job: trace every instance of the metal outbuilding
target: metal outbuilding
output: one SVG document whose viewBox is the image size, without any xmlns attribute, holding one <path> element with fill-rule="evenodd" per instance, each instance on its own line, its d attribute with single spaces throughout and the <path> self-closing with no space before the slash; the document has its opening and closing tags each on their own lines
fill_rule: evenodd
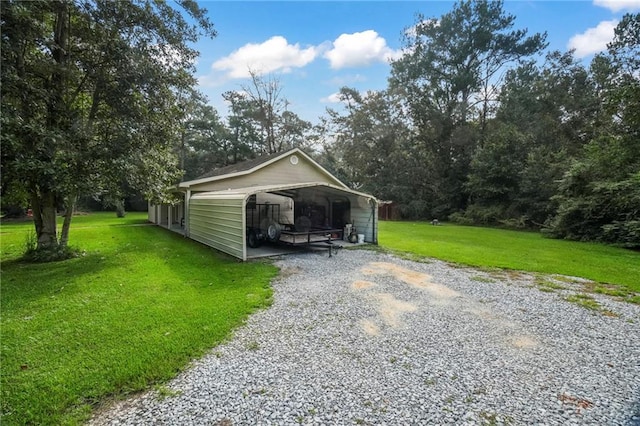
<svg viewBox="0 0 640 426">
<path fill-rule="evenodd" d="M 375 197 L 349 188 L 298 148 L 283 153 L 267 156 L 219 169 L 200 178 L 178 184 L 178 190 L 184 194 L 184 201 L 178 205 L 149 205 L 149 221 L 181 232 L 186 236 L 228 254 L 243 260 L 253 257 L 251 244 L 257 235 L 267 237 L 272 244 L 291 244 L 292 239 L 307 231 L 311 242 L 311 234 L 323 234 L 327 231 L 332 237 L 340 238 L 344 229 L 353 226 L 364 242 L 377 244 L 378 205 Z"/>
</svg>

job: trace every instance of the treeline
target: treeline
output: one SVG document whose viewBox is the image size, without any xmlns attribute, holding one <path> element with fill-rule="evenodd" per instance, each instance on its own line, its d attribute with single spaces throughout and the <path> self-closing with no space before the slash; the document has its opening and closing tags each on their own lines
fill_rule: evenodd
<svg viewBox="0 0 640 426">
<path fill-rule="evenodd" d="M 540 229 L 553 237 L 621 244 L 627 247 L 640 247 L 640 15 L 627 14 L 619 23 L 606 52 L 596 55 L 588 67 L 577 61 L 571 53 L 551 52 L 541 59 L 540 54 L 546 49 L 545 34 L 527 35 L 527 31 L 514 29 L 515 17 L 504 13 L 501 3 L 480 1 L 457 3 L 450 12 L 437 19 L 420 17 L 407 32 L 404 56 L 393 63 L 387 90 L 364 95 L 346 87 L 340 93 L 346 112 L 329 111 L 322 123 L 323 163 L 346 182 L 381 199 L 394 201 L 403 219 L 448 219 L 464 223 Z"/>
<path fill-rule="evenodd" d="M 223 119 L 196 89 L 193 41 L 216 34 L 203 9 L 186 0 L 164 5 L 146 0 L 138 2 L 8 2 L 2 6 L 2 172 L 0 176 L 2 210 L 33 208 L 38 241 L 44 245 L 56 243 L 55 213 L 61 208 L 69 213 L 83 196 L 119 207 L 128 196 L 141 193 L 155 202 L 168 201 L 170 183 L 197 177 L 218 167 L 296 147 L 304 148 L 340 179 L 355 188 L 394 202 L 402 219 L 449 219 L 465 223 L 539 229 L 553 237 L 614 243 L 633 248 L 640 248 L 640 14 L 628 14 L 619 22 L 607 51 L 595 56 L 588 66 L 576 60 L 570 52 L 547 52 L 546 34 L 532 34 L 515 27 L 515 17 L 505 13 L 499 1 L 461 1 L 440 18 L 419 17 L 405 32 L 404 55 L 392 63 L 387 89 L 364 94 L 346 86 L 339 91 L 344 108 L 327 112 L 314 127 L 291 110 L 278 79 L 253 73 L 242 90 L 222 94 L 229 108 Z"/>
<path fill-rule="evenodd" d="M 181 128 L 180 144 L 175 148 L 181 168 L 184 172 L 183 180 L 194 179 L 216 168 L 232 164 L 261 155 L 285 151 L 294 147 L 309 148 L 314 140 L 312 124 L 288 109 L 289 103 L 282 93 L 283 88 L 278 79 L 272 76 L 263 77 L 251 71 L 251 83 L 242 87 L 242 90 L 226 92 L 222 95 L 228 106 L 227 116 L 224 120 L 214 108 L 207 104 L 207 100 L 195 91 L 182 100 L 181 107 L 184 112 Z"/>
<path fill-rule="evenodd" d="M 216 32 L 205 11 L 193 1 L 181 0 L 170 2 L 146 0 L 117 2 L 68 0 L 42 1 L 3 1 L 0 5 L 1 46 L 0 59 L 2 66 L 0 93 L 2 112 L 0 119 L 1 164 L 0 191 L 3 212 L 12 207 L 32 209 L 37 248 L 51 253 L 40 258 L 61 259 L 73 253 L 68 249 L 69 229 L 78 199 L 89 196 L 120 207 L 131 189 L 155 202 L 166 200 L 168 186 L 181 176 L 175 160 L 174 145 L 177 134 L 175 124 L 183 116 L 177 102 L 196 85 L 194 62 L 199 53 L 191 47 L 202 37 L 215 37 Z M 62 210 L 65 216 L 60 233 L 55 216 Z"/>
<path fill-rule="evenodd" d="M 624 16 L 607 51 L 595 56 L 588 66 L 575 59 L 572 52 L 547 52 L 546 34 L 527 34 L 526 30 L 515 29 L 515 17 L 504 12 L 502 2 L 477 1 L 456 3 L 451 11 L 438 18 L 417 17 L 415 24 L 405 31 L 404 55 L 392 64 L 387 90 L 365 93 L 346 87 L 340 89 L 341 111 L 329 109 L 315 126 L 290 111 L 278 79 L 251 74 L 250 82 L 239 91 L 222 94 L 229 105 L 225 120 L 195 92 L 183 100 L 182 136 L 176 150 L 185 179 L 195 178 L 214 168 L 299 146 L 316 156 L 319 162 L 350 186 L 373 194 L 380 199 L 393 201 L 400 218 L 452 220 L 461 223 L 541 230 L 552 237 L 615 243 L 631 248 L 640 246 L 640 14 Z"/>
</svg>

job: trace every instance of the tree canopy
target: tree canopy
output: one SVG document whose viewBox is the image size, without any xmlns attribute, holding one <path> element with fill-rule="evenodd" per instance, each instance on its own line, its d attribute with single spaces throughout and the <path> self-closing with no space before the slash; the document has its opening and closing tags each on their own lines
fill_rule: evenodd
<svg viewBox="0 0 640 426">
<path fill-rule="evenodd" d="M 180 93 L 195 86 L 193 62 L 199 53 L 189 46 L 201 36 L 215 37 L 215 31 L 205 12 L 195 2 L 187 0 L 173 2 L 142 0 L 131 2 L 58 0 L 54 1 L 8 1 L 2 3 L 2 190 L 27 197 L 32 208 L 39 247 L 66 246 L 73 207 L 79 195 L 105 194 L 118 198 L 125 182 L 156 202 L 166 196 L 165 189 L 181 175 L 173 151 L 181 113 L 178 102 Z M 58 206 L 67 212 L 59 241 L 57 233 L 55 217 Z"/>
<path fill-rule="evenodd" d="M 392 62 L 387 89 L 363 93 L 345 86 L 339 92 L 343 109 L 329 109 L 314 127 L 291 110 L 278 77 L 251 71 L 249 80 L 236 91 L 221 93 L 229 109 L 219 114 L 195 88 L 193 42 L 202 36 L 216 36 L 204 10 L 191 1 L 140 0 L 132 2 L 58 0 L 2 3 L 2 199 L 32 205 L 39 246 L 66 245 L 72 208 L 77 196 L 101 196 L 116 204 L 128 190 L 138 190 L 155 203 L 167 198 L 165 189 L 180 178 L 193 179 L 214 168 L 296 147 L 308 148 L 325 167 L 349 185 L 395 203 L 399 217 L 415 219 L 448 219 L 466 223 L 538 229 L 553 237 L 606 242 L 640 248 L 640 14 L 626 14 L 619 23 L 607 51 L 595 56 L 589 65 L 575 59 L 573 52 L 547 52 L 546 34 L 531 34 L 517 27 L 516 18 L 504 11 L 502 1 L 461 1 L 440 17 L 419 16 L 405 32 L 403 55 Z M 59 241 L 56 233 L 55 212 L 61 208 L 68 212 Z"/>
<path fill-rule="evenodd" d="M 549 52 L 542 61 L 539 55 L 546 49 L 545 34 L 528 35 L 525 30 L 515 29 L 515 17 L 505 13 L 500 2 L 462 1 L 441 17 L 418 17 L 414 25 L 406 30 L 404 55 L 393 62 L 387 90 L 363 96 L 352 88 L 341 89 L 344 111 L 329 110 L 322 126 L 325 143 L 322 156 L 324 164 L 352 185 L 357 185 L 383 199 L 395 201 L 400 217 L 422 219 L 447 218 L 465 223 L 541 229 L 550 236 L 620 244 L 627 247 L 640 247 L 640 46 L 640 14 L 628 14 L 619 22 L 607 51 L 595 56 L 589 67 L 576 60 L 572 52 Z"/>
<path fill-rule="evenodd" d="M 465 207 L 468 199 L 464 186 L 471 159 L 477 146 L 482 146 L 486 125 L 500 80 L 500 73 L 507 67 L 539 52 L 546 47 L 544 34 L 527 35 L 527 30 L 514 30 L 515 16 L 505 14 L 500 1 L 466 1 L 454 5 L 453 9 L 439 18 L 425 18 L 419 15 L 415 24 L 406 31 L 405 54 L 393 63 L 389 83 L 390 88 L 401 100 L 409 114 L 411 124 L 415 130 L 414 137 L 425 171 L 421 178 L 429 181 L 429 185 L 422 188 L 420 195 L 425 202 L 425 207 L 437 216 L 447 215 Z"/>
</svg>

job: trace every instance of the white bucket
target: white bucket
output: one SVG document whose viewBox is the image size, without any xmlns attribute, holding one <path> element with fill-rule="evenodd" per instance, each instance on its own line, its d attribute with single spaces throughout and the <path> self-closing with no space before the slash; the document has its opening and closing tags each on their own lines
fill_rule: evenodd
<svg viewBox="0 0 640 426">
<path fill-rule="evenodd" d="M 365 235 L 363 234 L 357 234 L 358 238 L 357 242 L 361 244 L 365 242 L 364 241 Z"/>
</svg>

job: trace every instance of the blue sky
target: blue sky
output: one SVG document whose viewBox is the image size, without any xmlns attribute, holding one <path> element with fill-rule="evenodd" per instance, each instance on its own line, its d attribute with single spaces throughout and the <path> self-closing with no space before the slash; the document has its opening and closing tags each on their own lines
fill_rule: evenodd
<svg viewBox="0 0 640 426">
<path fill-rule="evenodd" d="M 315 2 L 301 1 L 272 2 L 218 1 L 200 1 L 201 5 L 207 9 L 218 33 L 217 38 L 201 41 L 196 47 L 202 53 L 196 66 L 200 89 L 223 117 L 227 114 L 227 107 L 221 96 L 225 91 L 238 90 L 248 83 L 248 69 L 277 78 L 282 86 L 282 95 L 290 101 L 290 109 L 304 119 L 316 123 L 327 107 L 339 109 L 335 95 L 342 86 L 352 87 L 362 92 L 385 89 L 390 70 L 388 60 L 397 56 L 402 45 L 402 35 L 405 29 L 415 24 L 417 12 L 428 18 L 437 18 L 451 9 L 454 3 L 449 1 L 381 1 L 377 2 L 355 1 L 348 2 L 334 1 Z M 565 51 L 575 47 L 577 57 L 587 62 L 612 39 L 614 26 L 624 13 L 640 11 L 640 0 L 524 1 L 507 0 L 504 4 L 505 11 L 516 16 L 515 28 L 527 28 L 530 34 L 547 31 L 549 49 Z"/>
</svg>

